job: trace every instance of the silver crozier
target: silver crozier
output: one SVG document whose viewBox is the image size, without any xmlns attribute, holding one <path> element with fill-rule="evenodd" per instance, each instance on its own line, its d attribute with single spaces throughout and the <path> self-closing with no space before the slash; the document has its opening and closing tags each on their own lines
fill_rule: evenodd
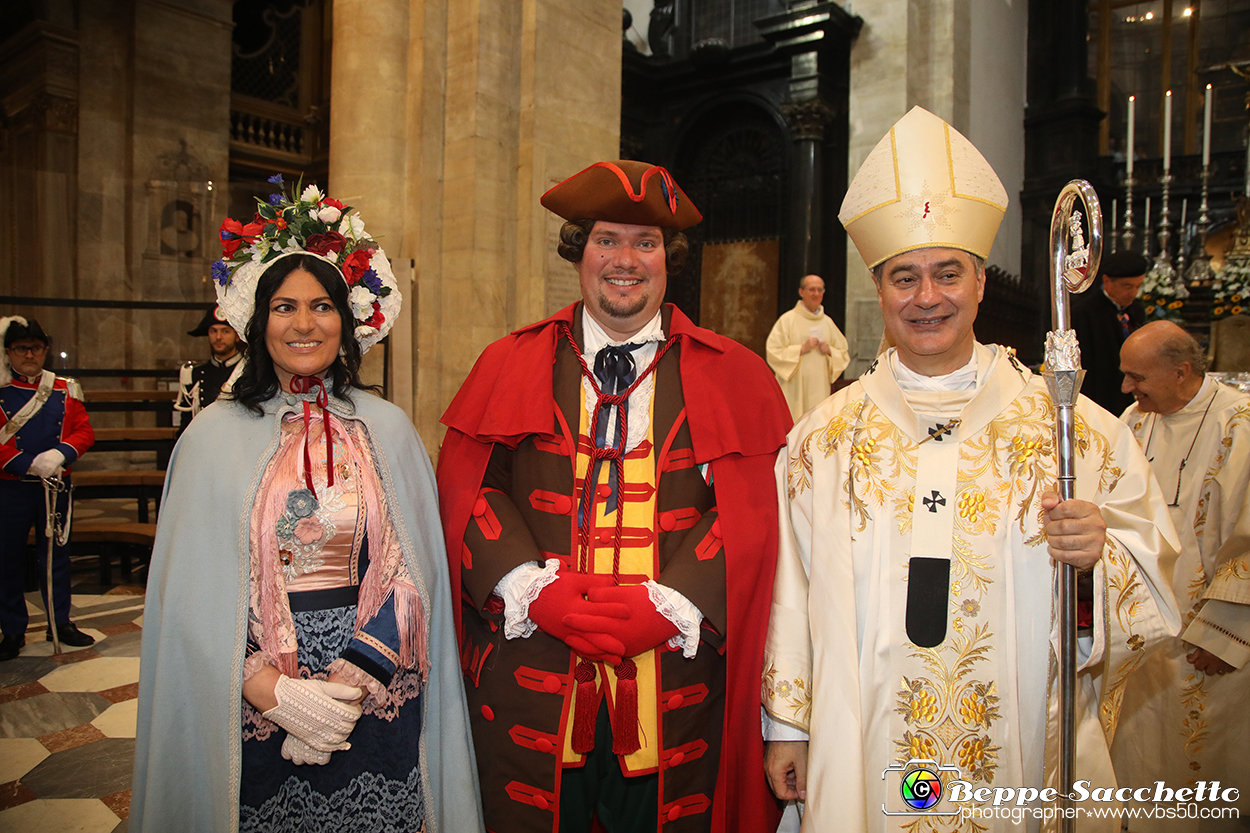
<svg viewBox="0 0 1250 833">
<path fill-rule="evenodd" d="M 1050 233 L 1052 306 L 1052 330 L 1046 337 L 1044 374 L 1056 411 L 1056 446 L 1058 457 L 1058 492 L 1062 501 L 1075 497 L 1075 406 L 1084 374 L 1081 368 L 1079 347 L 1075 332 L 1070 329 L 1070 293 L 1084 292 L 1096 278 L 1101 257 L 1102 239 L 1102 217 L 1098 197 L 1091 185 L 1083 180 L 1073 180 L 1064 186 L 1055 204 Z M 1065 810 L 1071 806 L 1068 792 L 1074 780 L 1075 738 L 1077 569 L 1070 564 L 1060 564 L 1059 605 L 1060 618 L 1059 647 L 1060 766 L 1058 783 Z M 1074 821 L 1067 812 L 1060 821 L 1060 830 L 1069 833 L 1074 830 Z M 1088 244 L 1082 227 L 1082 215 L 1075 204 L 1078 197 L 1083 204 L 1088 231 Z"/>
</svg>

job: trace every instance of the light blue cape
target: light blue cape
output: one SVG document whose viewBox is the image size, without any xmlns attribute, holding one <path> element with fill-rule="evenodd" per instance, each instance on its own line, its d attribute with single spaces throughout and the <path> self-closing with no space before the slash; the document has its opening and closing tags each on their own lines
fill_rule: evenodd
<svg viewBox="0 0 1250 833">
<path fill-rule="evenodd" d="M 134 777 L 129 828 L 134 833 L 181 831 L 234 833 L 238 828 L 241 757 L 241 693 L 249 598 L 248 525 L 261 475 L 277 448 L 282 415 L 296 411 L 297 398 L 279 394 L 264 404 L 265 416 L 258 416 L 234 401 L 217 401 L 195 418 L 178 443 L 170 460 L 148 582 L 143 627 Z M 427 812 L 426 833 L 458 833 L 483 830 L 477 777 L 451 612 L 453 608 L 431 464 L 415 429 L 400 409 L 368 393 L 354 392 L 350 403 L 331 398 L 331 413 L 363 423 L 411 575 L 421 593 L 428 619 L 430 673 L 424 696 L 421 766 Z"/>
</svg>

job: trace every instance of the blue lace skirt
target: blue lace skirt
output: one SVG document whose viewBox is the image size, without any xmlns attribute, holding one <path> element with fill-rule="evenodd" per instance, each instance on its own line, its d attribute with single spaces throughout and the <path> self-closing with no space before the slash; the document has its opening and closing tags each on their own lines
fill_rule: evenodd
<svg viewBox="0 0 1250 833">
<path fill-rule="evenodd" d="M 418 675 L 414 672 L 399 672 L 388 690 L 392 702 L 380 707 L 371 696 L 363 704 L 364 712 L 349 738 L 351 749 L 332 753 L 329 764 L 297 766 L 281 757 L 281 747 L 287 733 L 267 720 L 244 700 L 239 830 L 243 833 L 279 833 L 330 830 L 352 833 L 409 833 L 422 830 L 425 814 L 419 763 L 422 706 Z M 325 668 L 344 651 L 353 634 L 356 610 L 354 606 L 293 613 L 299 646 L 300 675 L 325 679 Z"/>
</svg>

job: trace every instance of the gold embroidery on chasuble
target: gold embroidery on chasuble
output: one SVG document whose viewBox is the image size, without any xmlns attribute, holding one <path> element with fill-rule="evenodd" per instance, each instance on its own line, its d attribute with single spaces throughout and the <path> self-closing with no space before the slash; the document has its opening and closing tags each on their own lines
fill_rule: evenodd
<svg viewBox="0 0 1250 833">
<path fill-rule="evenodd" d="M 622 511 L 619 574 L 621 585 L 638 584 L 657 577 L 658 565 L 656 522 L 656 459 L 653 434 L 655 401 L 653 396 L 648 409 L 648 437 L 625 455 L 623 478 L 618 486 L 617 511 Z M 637 668 L 638 713 L 640 750 L 623 758 L 628 774 L 654 769 L 659 764 L 659 745 L 657 697 L 660 655 L 653 650 L 633 658 Z M 606 459 L 599 468 L 597 482 L 590 487 L 596 490 L 588 547 L 589 573 L 613 575 L 617 512 L 606 512 L 610 472 L 616 461 Z M 575 495 L 581 497 L 592 460 L 589 451 L 594 445 L 594 438 L 589 436 L 589 420 L 585 407 L 579 408 L 578 449 L 575 467 Z M 609 713 L 613 715 L 617 680 L 612 668 L 603 663 L 594 663 L 598 688 L 606 682 Z M 566 717 L 567 724 L 561 762 L 578 762 L 583 757 L 572 751 L 571 722 L 576 711 L 577 690 L 575 686 Z M 576 567 L 580 554 L 575 521 L 573 532 L 572 561 Z"/>
<path fill-rule="evenodd" d="M 928 759 L 958 767 L 965 779 L 992 784 L 1001 748 L 994 735 L 1001 721 L 994 620 L 990 612 L 1003 608 L 989 556 L 993 552 L 998 520 L 991 491 L 965 468 L 966 443 L 953 448 L 949 443 L 960 440 L 957 433 L 942 437 L 947 444 L 913 442 L 870 403 L 866 406 L 862 432 L 855 439 L 851 455 L 868 450 L 867 459 L 851 460 L 852 502 L 861 504 L 868 518 L 876 507 L 891 512 L 889 552 L 882 555 L 887 564 L 894 609 L 900 612 L 906 607 L 909 559 L 914 555 L 950 558 L 946 636 L 940 644 L 926 649 L 911 643 L 898 620 L 891 665 L 899 675 L 890 722 L 894 762 L 902 764 L 911 759 Z M 955 475 L 946 474 L 947 487 L 935 478 L 959 461 Z"/>
<path fill-rule="evenodd" d="M 762 686 L 764 698 L 774 713 L 783 711 L 782 706 L 796 724 L 807 727 L 810 723 L 812 703 L 812 695 L 810 682 L 800 677 L 778 679 L 780 673 L 774 662 L 770 661 L 763 674 Z"/>
</svg>

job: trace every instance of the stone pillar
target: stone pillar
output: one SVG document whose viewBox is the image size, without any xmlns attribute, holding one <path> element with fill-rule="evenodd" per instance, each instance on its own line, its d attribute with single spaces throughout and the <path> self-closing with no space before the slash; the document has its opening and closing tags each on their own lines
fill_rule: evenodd
<svg viewBox="0 0 1250 833">
<path fill-rule="evenodd" d="M 823 151 L 826 130 L 834 115 L 833 110 L 819 98 L 783 105 L 783 111 L 793 138 L 790 184 L 789 274 L 784 276 L 782 293 L 788 297 L 797 293 L 797 283 L 804 275 L 822 272 L 822 256 L 823 228 L 826 218 L 822 183 L 824 178 Z M 787 292 L 792 283 L 795 292 Z"/>
<path fill-rule="evenodd" d="M 845 327 L 845 237 L 837 232 L 836 207 L 829 204 L 846 191 L 847 99 L 850 45 L 863 23 L 832 2 L 795 2 L 789 11 L 755 21 L 761 35 L 790 57 L 791 67 L 786 103 L 781 106 L 793 139 L 790 167 L 789 224 L 785 233 L 789 243 L 778 289 L 782 310 L 788 309 L 803 275 L 817 273 L 826 281 L 825 312 Z"/>
<path fill-rule="evenodd" d="M 619 156 L 620 94 L 620 4 L 603 0 L 410 0 L 407 210 L 404 253 L 416 262 L 416 382 L 413 394 L 415 423 L 432 454 L 443 436 L 438 420 L 485 346 L 514 329 L 544 317 L 580 296 L 574 269 L 554 253 L 560 221 L 538 205 L 540 194 L 590 163 Z"/>
<path fill-rule="evenodd" d="M 68 244 L 74 237 L 75 227 L 79 38 L 78 32 L 58 22 L 37 19 L 0 45 L 0 113 L 5 129 L 0 139 L 0 195 L 8 209 L 0 233 L 0 294 L 47 296 L 73 293 L 74 247 Z"/>
<path fill-rule="evenodd" d="M 391 377 L 388 381 L 391 399 L 411 413 L 413 366 L 411 309 L 414 291 L 405 237 L 405 205 L 407 190 L 407 115 L 409 103 L 409 0 L 334 0 L 332 36 L 329 193 L 359 210 L 369 233 L 378 239 L 389 257 L 405 302 L 399 321 L 395 322 L 388 343 Z M 363 372 L 366 382 L 383 382 L 383 351 L 375 350 L 366 355 Z"/>
<path fill-rule="evenodd" d="M 1113 185 L 1096 181 L 1099 124 L 1105 115 L 1097 106 L 1092 82 L 1086 75 L 1088 23 L 1085 0 L 1058 0 L 1029 5 L 1027 94 L 1024 181 L 1021 203 L 1023 214 L 1022 273 L 1033 282 L 1039 313 L 1032 342 L 1037 346 L 1033 353 L 1021 351 L 1022 361 L 1040 361 L 1044 333 L 1050 329 L 1049 233 L 1054 201 L 1065 183 L 1074 178 L 1087 178 L 1104 196 Z"/>
</svg>

